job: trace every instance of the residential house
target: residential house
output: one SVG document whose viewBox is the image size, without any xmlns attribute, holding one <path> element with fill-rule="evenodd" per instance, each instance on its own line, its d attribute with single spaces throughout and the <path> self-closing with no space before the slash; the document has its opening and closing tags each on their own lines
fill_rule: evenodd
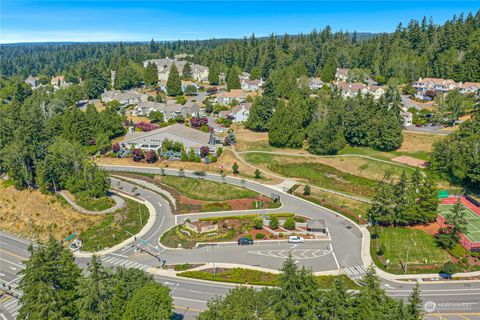
<svg viewBox="0 0 480 320">
<path fill-rule="evenodd" d="M 241 103 L 241 104 L 234 107 L 230 110 L 221 111 L 219 114 L 220 117 L 232 119 L 233 122 L 243 122 L 247 121 L 252 104 L 250 103 Z"/>
<path fill-rule="evenodd" d="M 416 98 L 424 100 L 428 100 L 432 99 L 427 95 L 428 91 L 436 95 L 447 92 L 456 88 L 459 85 L 451 79 L 433 78 L 420 78 L 412 84 L 417 91 L 415 95 Z"/>
<path fill-rule="evenodd" d="M 249 80 L 251 75 L 250 73 L 246 72 L 242 72 L 239 77 L 240 77 L 240 80 Z"/>
<path fill-rule="evenodd" d="M 175 64 L 178 70 L 180 75 L 183 76 L 183 68 L 189 61 L 172 59 L 167 57 L 163 59 L 155 59 L 147 60 L 143 62 L 145 68 L 149 63 L 153 63 L 157 66 L 158 74 L 158 78 L 160 82 L 167 82 L 171 66 Z M 190 63 L 192 71 L 192 79 L 202 82 L 208 80 L 208 74 L 209 70 L 208 67 L 201 66 L 196 64 Z"/>
<path fill-rule="evenodd" d="M 408 111 L 405 107 L 403 107 L 401 112 L 400 113 L 404 121 L 404 126 L 407 127 L 413 125 L 413 114 L 409 112 Z"/>
<path fill-rule="evenodd" d="M 258 91 L 263 84 L 263 80 L 261 79 L 250 80 L 248 79 L 241 79 L 241 87 L 244 92 L 253 92 Z"/>
<path fill-rule="evenodd" d="M 157 151 L 161 148 L 162 144 L 165 140 L 182 143 L 186 150 L 193 148 L 198 155 L 201 147 L 208 146 L 211 152 L 216 152 L 216 145 L 214 133 L 207 133 L 188 127 L 183 124 L 174 124 L 172 125 L 146 132 L 134 132 L 131 128 L 121 143 L 121 147 L 124 149 L 138 148 L 145 151 L 149 150 L 153 150 Z"/>
<path fill-rule="evenodd" d="M 462 83 L 458 88 L 461 94 L 471 94 L 480 93 L 480 83 L 476 82 L 464 82 L 466 83 Z"/>
<path fill-rule="evenodd" d="M 310 90 L 317 90 L 322 88 L 324 84 L 322 80 L 318 77 L 310 77 L 309 80 L 309 86 Z"/>
<path fill-rule="evenodd" d="M 31 75 L 24 81 L 33 89 L 34 89 L 38 87 L 40 83 L 39 81 L 39 77 L 34 77 Z"/>
<path fill-rule="evenodd" d="M 347 68 L 337 68 L 336 71 L 335 75 L 335 79 L 338 81 L 347 81 L 348 79 L 348 73 L 349 69 Z"/>
<path fill-rule="evenodd" d="M 61 87 L 65 85 L 66 83 L 64 77 L 65 76 L 52 76 L 51 81 L 51 85 L 54 87 Z"/>
<path fill-rule="evenodd" d="M 375 100 L 377 100 L 384 95 L 386 91 L 386 87 L 385 86 L 371 85 L 369 87 L 368 85 L 368 90 L 373 96 Z"/>
<path fill-rule="evenodd" d="M 341 91 L 341 93 L 342 97 L 347 98 L 351 98 L 356 97 L 359 93 L 363 95 L 369 93 L 368 87 L 365 84 L 361 83 L 353 82 L 355 83 L 350 83 L 343 81 L 338 81 L 337 80 L 336 85 Z"/>
<path fill-rule="evenodd" d="M 226 105 L 230 104 L 233 100 L 237 100 L 239 103 L 244 102 L 247 95 L 244 93 L 242 89 L 235 89 L 228 92 L 222 92 L 219 94 L 217 96 L 214 100 L 214 102 L 219 104 L 222 105 Z"/>
<path fill-rule="evenodd" d="M 116 90 L 105 91 L 101 96 L 102 103 L 107 103 L 111 101 L 115 100 L 125 105 L 130 105 L 148 101 L 149 95 L 141 93 L 131 90 L 126 91 Z"/>
<path fill-rule="evenodd" d="M 140 102 L 132 111 L 132 115 L 137 116 L 147 116 L 153 111 L 158 111 L 162 113 L 164 117 L 164 121 L 167 121 L 178 116 L 180 116 L 184 118 L 188 118 L 194 116 L 201 116 L 205 113 L 197 103 L 191 101 L 187 101 L 186 105 L 177 104 L 174 100 L 170 100 L 165 103 L 161 103 L 149 101 Z"/>
</svg>

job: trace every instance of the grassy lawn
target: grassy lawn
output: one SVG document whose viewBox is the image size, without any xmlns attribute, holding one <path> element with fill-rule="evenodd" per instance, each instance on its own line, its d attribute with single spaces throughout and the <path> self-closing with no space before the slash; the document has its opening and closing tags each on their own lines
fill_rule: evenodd
<svg viewBox="0 0 480 320">
<path fill-rule="evenodd" d="M 83 243 L 82 251 L 94 251 L 99 250 L 113 246 L 127 239 L 133 234 L 138 233 L 147 222 L 149 217 L 149 213 L 147 207 L 144 205 L 132 200 L 124 198 L 126 205 L 114 213 L 106 214 L 103 220 L 99 223 L 82 232 L 79 237 Z"/>
<path fill-rule="evenodd" d="M 217 182 L 192 178 L 172 176 L 164 176 L 161 181 L 165 184 L 177 190 L 186 196 L 193 199 L 208 201 L 222 201 L 234 199 L 249 198 L 253 198 L 259 195 L 255 192 L 248 189 Z"/>
<path fill-rule="evenodd" d="M 363 219 L 367 220 L 367 213 L 370 206 L 369 204 L 333 194 L 312 188 L 309 196 L 304 196 L 303 193 L 303 185 L 295 190 L 294 194 L 314 203 L 318 204 L 325 207 L 340 213 L 345 216 L 359 223 L 358 215 L 362 216 Z"/>
<path fill-rule="evenodd" d="M 214 276 L 213 270 L 205 271 L 188 271 L 179 273 L 178 275 L 189 278 L 199 279 L 222 282 L 236 283 L 241 284 L 262 285 L 275 286 L 279 284 L 279 275 L 271 273 L 255 270 L 240 268 L 235 268 L 231 269 L 219 269 Z M 344 275 L 339 276 L 318 276 L 316 277 L 318 281 L 323 288 L 333 288 L 335 278 L 340 277 L 346 284 L 349 289 L 358 289 L 358 286 L 354 282 Z"/>
<path fill-rule="evenodd" d="M 404 272 L 402 266 L 403 262 L 405 264 L 407 251 L 410 243 L 410 247 L 408 259 L 408 273 L 422 273 L 437 272 L 445 262 L 450 259 L 446 251 L 436 246 L 434 237 L 421 230 L 397 227 L 398 228 L 389 227 L 382 230 L 379 241 L 379 245 L 384 247 L 384 254 L 383 261 L 390 260 L 388 267 L 386 269 L 388 272 L 400 274 Z M 372 256 L 377 256 L 376 252 L 376 248 L 372 245 Z M 382 264 L 377 259 L 376 264 L 380 263 L 379 267 L 385 269 Z M 377 241 L 372 240 L 372 244 Z"/>
<path fill-rule="evenodd" d="M 93 198 L 90 198 L 82 196 L 76 196 L 75 202 L 80 206 L 85 209 L 91 211 L 102 211 L 110 208 L 114 206 L 115 202 L 112 198 L 108 197 L 102 197 L 97 199 Z"/>
<path fill-rule="evenodd" d="M 318 163 L 298 162 L 288 164 L 278 161 L 274 155 L 264 154 L 255 154 L 246 154 L 246 160 L 255 164 L 265 164 L 268 169 L 284 176 L 305 179 L 309 183 L 324 188 L 356 195 L 360 195 L 368 197 L 373 196 L 376 182 L 372 180 L 340 171 L 330 166 Z"/>
</svg>

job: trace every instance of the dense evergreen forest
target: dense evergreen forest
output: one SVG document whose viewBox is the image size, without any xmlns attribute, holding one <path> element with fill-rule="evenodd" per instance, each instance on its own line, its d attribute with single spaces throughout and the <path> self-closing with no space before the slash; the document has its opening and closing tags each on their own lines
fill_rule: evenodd
<svg viewBox="0 0 480 320">
<path fill-rule="evenodd" d="M 362 68 L 367 69 L 375 76 L 381 76 L 388 80 L 394 78 L 401 82 L 410 82 L 420 77 L 436 77 L 451 78 L 457 81 L 480 81 L 480 11 L 463 16 L 455 16 L 441 25 L 434 24 L 432 20 L 425 18 L 421 21 L 412 20 L 405 27 L 400 23 L 393 33 L 384 33 L 369 37 L 359 37 L 356 33 L 334 32 L 328 27 L 320 31 L 313 30 L 310 34 L 275 36 L 258 39 L 253 37 L 236 40 L 179 41 L 171 42 L 131 43 L 93 43 L 26 45 L 1 45 L 0 70 L 3 78 L 18 75 L 25 78 L 30 74 L 42 74 L 50 76 L 60 73 L 70 74 L 84 80 L 88 79 L 92 63 L 102 73 L 108 76 L 110 70 L 132 62 L 139 63 L 145 59 L 172 56 L 177 53 L 188 53 L 193 55 L 193 62 L 212 67 L 227 70 L 234 66 L 238 66 L 244 71 L 267 78 L 273 70 L 293 65 L 300 74 L 315 75 L 323 75 L 324 80 L 329 81 L 333 70 L 337 67 Z"/>
</svg>

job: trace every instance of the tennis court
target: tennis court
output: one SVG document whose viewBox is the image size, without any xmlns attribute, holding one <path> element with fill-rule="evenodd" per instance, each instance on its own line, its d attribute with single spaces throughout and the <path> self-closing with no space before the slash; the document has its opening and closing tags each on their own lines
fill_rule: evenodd
<svg viewBox="0 0 480 320">
<path fill-rule="evenodd" d="M 480 215 L 477 214 L 464 205 L 462 204 L 465 212 L 465 216 L 468 222 L 467 228 L 467 232 L 465 232 L 465 236 L 472 242 L 480 242 Z M 439 206 L 439 213 L 444 217 L 449 212 L 450 212 L 454 205 L 452 204 L 444 204 Z"/>
</svg>

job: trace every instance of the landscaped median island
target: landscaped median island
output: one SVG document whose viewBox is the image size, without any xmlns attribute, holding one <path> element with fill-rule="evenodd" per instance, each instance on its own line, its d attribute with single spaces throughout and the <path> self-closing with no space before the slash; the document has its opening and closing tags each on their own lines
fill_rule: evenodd
<svg viewBox="0 0 480 320">
<path fill-rule="evenodd" d="M 118 244 L 139 232 L 147 222 L 149 218 L 149 212 L 147 207 L 143 204 L 127 198 L 124 198 L 126 205 L 113 213 L 106 214 L 101 222 L 87 229 L 80 233 L 79 238 L 83 244 L 81 250 L 87 252 L 98 251 Z"/>
<path fill-rule="evenodd" d="M 240 238 L 248 238 L 256 241 L 269 240 L 286 240 L 288 236 L 295 235 L 301 236 L 306 239 L 325 238 L 328 236 L 328 231 L 323 220 L 314 220 L 291 213 L 277 213 L 267 215 L 253 214 L 249 215 L 201 218 L 196 221 L 191 221 L 187 219 L 184 223 L 176 226 L 163 234 L 160 241 L 165 246 L 173 248 L 192 248 L 199 243 L 236 241 Z M 314 230 L 311 223 L 317 223 Z"/>
<path fill-rule="evenodd" d="M 175 214 L 198 212 L 206 212 L 271 208 L 279 208 L 282 203 L 274 201 L 268 197 L 243 187 L 202 179 L 201 171 L 198 178 L 192 178 L 181 176 L 167 176 L 148 174 L 116 173 L 116 175 L 142 180 L 146 182 L 154 184 L 168 192 L 176 199 L 176 208 L 172 208 Z"/>
<path fill-rule="evenodd" d="M 196 279 L 223 282 L 252 285 L 278 286 L 280 282 L 279 279 L 280 275 L 262 271 L 242 268 L 217 268 L 215 269 L 211 268 L 197 271 L 188 271 L 177 273 L 178 276 Z M 335 276 L 327 275 L 325 276 L 316 276 L 316 278 L 322 288 L 333 288 L 335 278 L 341 278 L 349 289 L 358 289 L 358 285 L 345 275 Z"/>
</svg>

